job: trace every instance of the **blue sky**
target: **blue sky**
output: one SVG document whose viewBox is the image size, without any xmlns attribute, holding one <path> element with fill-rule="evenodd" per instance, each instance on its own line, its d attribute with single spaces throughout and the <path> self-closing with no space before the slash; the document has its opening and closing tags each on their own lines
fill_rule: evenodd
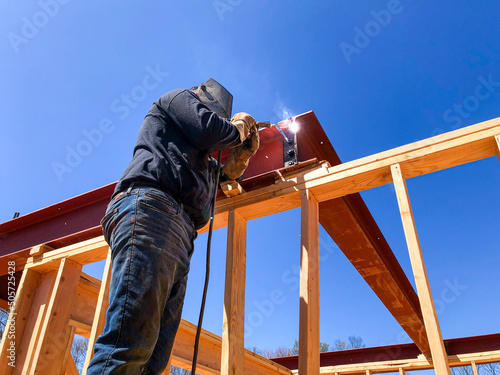
<svg viewBox="0 0 500 375">
<path fill-rule="evenodd" d="M 498 24 L 499 2 L 407 0 L 375 1 L 252 1 L 248 0 L 117 2 L 30 0 L 0 3 L 0 202 L 0 222 L 11 219 L 15 211 L 25 214 L 118 180 L 129 161 L 141 121 L 153 101 L 170 89 L 194 86 L 213 76 L 235 95 L 233 112 L 247 111 L 259 120 L 278 121 L 313 109 L 342 160 L 348 161 L 500 116 L 500 40 Z M 444 338 L 493 333 L 500 329 L 499 254 L 498 187 L 500 183 L 500 170 L 496 157 L 407 181 Z M 272 349 L 281 346 L 291 346 L 298 335 L 298 290 L 295 286 L 299 255 L 300 211 L 296 210 L 248 222 L 247 290 L 246 299 L 247 327 L 246 346 Z M 370 346 L 409 342 L 396 322 L 330 238 L 321 231 L 321 340 L 330 343 L 356 333 Z M 361 193 L 413 285 L 414 283 L 393 186 L 385 186 Z M 214 232 L 212 275 L 204 327 L 220 335 L 222 327 L 223 286 L 226 230 Z M 200 235 L 193 258 L 183 317 L 196 322 L 202 290 L 206 235 Z M 86 271 L 100 278 L 101 266 L 91 266 Z"/>
</svg>

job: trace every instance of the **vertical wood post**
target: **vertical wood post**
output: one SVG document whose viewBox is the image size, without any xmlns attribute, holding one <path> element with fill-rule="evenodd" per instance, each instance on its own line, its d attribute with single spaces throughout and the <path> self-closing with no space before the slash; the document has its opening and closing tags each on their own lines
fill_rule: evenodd
<svg viewBox="0 0 500 375">
<path fill-rule="evenodd" d="M 111 277 L 111 251 L 109 248 L 104 270 L 102 280 L 95 312 L 90 336 L 85 360 L 83 368 L 82 374 L 86 375 L 88 366 L 94 354 L 94 345 L 97 338 L 103 331 L 106 319 L 106 313 L 109 303 L 109 289 Z"/>
<path fill-rule="evenodd" d="M 476 361 L 471 361 L 471 366 L 473 371 L 473 375 L 478 375 L 478 371 L 477 366 L 475 362 Z"/>
<path fill-rule="evenodd" d="M 69 341 L 64 353 L 62 364 L 62 368 L 64 369 L 61 373 L 65 372 L 67 368 L 71 371 L 72 367 L 71 366 L 71 362 L 75 363 L 74 362 L 71 352 L 71 350 L 73 342 L 76 329 L 75 327 L 70 327 L 70 332 L 69 337 L 70 335 Z"/>
<path fill-rule="evenodd" d="M 404 368 L 400 367 L 399 370 L 399 374 L 401 375 L 405 375 L 406 373 Z"/>
<path fill-rule="evenodd" d="M 246 221 L 236 210 L 230 210 L 228 220 L 228 231 L 225 287 L 222 341 L 221 364 L 221 375 L 237 374 L 244 374 L 244 313 L 245 291 L 246 257 Z"/>
<path fill-rule="evenodd" d="M 58 272 L 53 271 L 48 273 L 40 274 L 40 283 L 33 300 L 30 313 L 27 321 L 25 330 L 22 338 L 21 345 L 19 349 L 16 369 L 13 371 L 13 375 L 17 375 L 23 373 L 29 373 L 33 360 L 34 353 L 37 346 L 40 335 L 40 328 L 42 325 L 46 315 L 46 308 L 49 302 L 51 296 L 57 273 Z"/>
<path fill-rule="evenodd" d="M 496 135 L 498 136 L 495 136 L 496 146 L 496 151 L 497 157 L 500 163 L 500 135 Z"/>
<path fill-rule="evenodd" d="M 301 240 L 300 263 L 300 315 L 299 338 L 299 375 L 317 375 L 320 371 L 320 348 L 319 325 L 319 213 L 318 202 L 310 191 L 308 189 L 301 191 Z"/>
<path fill-rule="evenodd" d="M 63 374 L 61 375 L 79 375 L 78 368 L 77 370 L 76 364 L 73 358 L 74 357 L 69 357 Z"/>
<path fill-rule="evenodd" d="M 399 164 L 395 164 L 391 166 L 391 171 L 395 188 L 404 230 L 413 271 L 425 326 L 426 329 L 434 367 L 437 375 L 450 375 L 448 360 L 441 333 L 427 273 L 419 240 L 406 184 Z"/>
<path fill-rule="evenodd" d="M 40 281 L 40 274 L 30 269 L 24 269 L 15 298 L 14 303 L 11 307 L 0 346 L 0 373 L 6 375 L 10 375 L 15 367 L 19 365 L 19 352 L 21 341 L 31 309 L 35 294 Z"/>
<path fill-rule="evenodd" d="M 81 265 L 68 259 L 63 259 L 60 264 L 48 306 L 47 306 L 44 320 L 40 330 L 38 344 L 33 356 L 33 365 L 29 375 L 42 374 L 52 374 L 61 372 L 64 359 L 65 351 L 70 341 L 71 329 L 68 325 L 72 306 L 76 294 L 81 272 Z"/>
</svg>

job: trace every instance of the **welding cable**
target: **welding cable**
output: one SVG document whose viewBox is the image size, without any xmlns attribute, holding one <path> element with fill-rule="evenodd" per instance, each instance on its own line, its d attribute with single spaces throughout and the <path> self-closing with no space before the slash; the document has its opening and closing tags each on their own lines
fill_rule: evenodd
<svg viewBox="0 0 500 375">
<path fill-rule="evenodd" d="M 220 168 L 221 152 L 219 149 L 218 154 L 217 165 L 216 180 L 215 189 L 213 199 L 213 203 L 211 212 L 211 216 L 209 228 L 207 244 L 206 263 L 206 267 L 205 280 L 203 292 L 202 300 L 198 322 L 197 330 L 195 340 L 194 352 L 193 356 L 191 373 L 192 375 L 196 374 L 197 354 L 198 356 L 199 342 L 205 306 L 208 287 L 210 268 L 210 261 L 211 241 L 213 228 L 215 205 L 219 182 L 220 172 Z"/>
</svg>

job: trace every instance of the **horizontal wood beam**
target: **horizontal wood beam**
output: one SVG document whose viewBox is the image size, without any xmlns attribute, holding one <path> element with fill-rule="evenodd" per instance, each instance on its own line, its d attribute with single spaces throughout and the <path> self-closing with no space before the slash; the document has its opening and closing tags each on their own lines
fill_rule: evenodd
<svg viewBox="0 0 500 375">
<path fill-rule="evenodd" d="M 392 182 L 390 166 L 399 163 L 406 179 L 497 155 L 499 139 L 495 138 L 500 132 L 500 117 L 451 132 L 346 163 L 330 167 L 328 163 L 308 165 L 274 184 L 230 198 L 220 199 L 216 204 L 215 229 L 227 226 L 229 210 L 238 208 L 244 219 L 249 220 L 300 207 L 301 201 L 300 191 L 309 188 L 319 202 L 325 201 L 384 185 Z M 41 270 L 55 270 L 57 266 L 49 263 L 69 256 L 77 263 L 86 264 L 107 258 L 107 245 L 102 236 L 80 243 L 44 253 L 29 259 L 25 267 Z M 79 249 L 86 246 L 85 255 L 79 253 Z M 202 233 L 208 230 L 207 226 L 197 232 Z"/>
<path fill-rule="evenodd" d="M 367 370 L 377 373 L 393 372 L 410 371 L 434 369 L 433 364 L 422 355 L 419 358 L 406 360 L 386 361 L 347 365 L 322 367 L 320 373 L 332 375 L 336 373 L 343 374 L 358 374 Z M 447 359 L 450 367 L 471 366 L 473 361 L 476 364 L 483 364 L 487 363 L 500 362 L 500 351 L 493 351 L 489 352 L 475 353 L 448 356 Z M 293 370 L 294 375 L 298 373 L 298 370 Z"/>
<path fill-rule="evenodd" d="M 333 174 L 335 178 L 318 180 L 314 183 L 332 182 L 326 187 L 336 191 L 328 197 L 321 197 L 316 186 L 313 192 L 320 202 L 326 200 L 364 190 L 391 182 L 389 168 L 391 164 L 400 163 L 407 178 L 416 176 L 495 155 L 496 149 L 494 137 L 500 134 L 499 119 L 497 118 L 421 141 L 336 166 L 331 168 L 328 174 Z M 36 244 L 49 241 L 55 247 L 75 242 L 78 238 L 88 239 L 102 233 L 99 223 L 114 188 L 113 183 L 93 191 L 7 222 L 0 224 L 2 234 L 10 234 L 1 238 L 0 263 L 16 259 L 16 270 L 23 269 L 27 248 L 38 238 Z M 271 208 L 256 207 L 244 217 L 248 220 L 300 206 L 300 197 L 293 196 L 289 190 L 277 194 L 275 188 L 268 192 L 271 198 L 290 194 L 287 200 L 279 199 L 275 202 L 270 201 Z M 219 214 L 224 212 L 226 217 L 216 217 L 216 228 L 226 226 L 228 209 L 223 206 L 234 204 L 249 205 L 242 202 L 241 197 L 221 200 L 217 204 Z M 47 225 L 54 227 L 58 225 L 65 228 L 58 236 L 46 236 Z M 255 194 L 246 193 L 244 199 L 256 198 Z M 327 157 L 328 161 L 339 157 Z M 309 114 L 304 114 L 304 121 Z"/>
<path fill-rule="evenodd" d="M 380 369 L 397 372 L 398 368 L 387 367 L 386 364 L 403 367 L 408 370 L 405 364 L 424 364 L 423 368 L 432 368 L 429 360 L 421 354 L 418 347 L 412 343 L 390 345 L 320 353 L 321 369 L 328 368 L 338 372 L 343 369 L 353 369 L 357 372 L 364 372 L 366 368 L 373 369 L 380 365 Z M 500 333 L 486 335 L 465 337 L 444 340 L 448 355 L 448 359 L 451 366 L 459 366 L 462 361 L 474 360 L 481 363 L 486 363 L 500 361 Z M 298 355 L 289 357 L 273 358 L 274 361 L 292 370 L 298 370 Z"/>
<path fill-rule="evenodd" d="M 284 181 L 279 181 L 275 184 L 228 199 L 220 200 L 216 206 L 216 214 L 224 212 L 231 208 L 238 208 L 244 217 L 249 220 L 299 207 L 300 203 L 300 190 L 308 188 L 317 198 L 319 202 L 325 201 L 384 185 L 392 182 L 390 166 L 399 163 L 406 178 L 411 178 L 486 158 L 495 156 L 497 147 L 495 138 L 500 132 L 500 118 L 478 124 L 360 159 L 331 167 L 323 164 L 322 167 L 308 168 L 297 173 L 297 175 Z"/>
<path fill-rule="evenodd" d="M 106 259 L 109 246 L 105 241 L 103 235 L 92 239 L 43 253 L 37 256 L 28 258 L 25 268 L 30 269 L 35 269 L 40 273 L 49 272 L 58 269 L 59 262 L 63 259 L 70 259 L 74 262 L 83 265 Z"/>
<path fill-rule="evenodd" d="M 202 375 L 211 374 L 221 374 L 221 360 L 222 338 L 206 330 L 202 330 L 200 341 L 198 356 L 197 368 L 196 372 Z M 191 362 L 193 354 L 194 341 L 196 333 L 196 326 L 182 319 L 175 340 L 172 355 L 172 365 L 183 368 L 187 370 L 191 370 Z M 285 367 L 245 349 L 244 354 L 244 373 L 259 375 L 269 374 L 284 375 L 293 373 Z"/>
</svg>

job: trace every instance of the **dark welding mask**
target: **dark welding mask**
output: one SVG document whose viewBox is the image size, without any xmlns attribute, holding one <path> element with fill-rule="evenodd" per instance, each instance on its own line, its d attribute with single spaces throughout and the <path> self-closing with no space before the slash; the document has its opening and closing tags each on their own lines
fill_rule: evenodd
<svg viewBox="0 0 500 375">
<path fill-rule="evenodd" d="M 233 96 L 223 86 L 213 79 L 211 78 L 207 81 L 196 88 L 192 88 L 190 91 L 196 93 L 199 98 L 207 107 L 218 115 L 223 118 L 230 119 L 231 117 Z"/>
</svg>

